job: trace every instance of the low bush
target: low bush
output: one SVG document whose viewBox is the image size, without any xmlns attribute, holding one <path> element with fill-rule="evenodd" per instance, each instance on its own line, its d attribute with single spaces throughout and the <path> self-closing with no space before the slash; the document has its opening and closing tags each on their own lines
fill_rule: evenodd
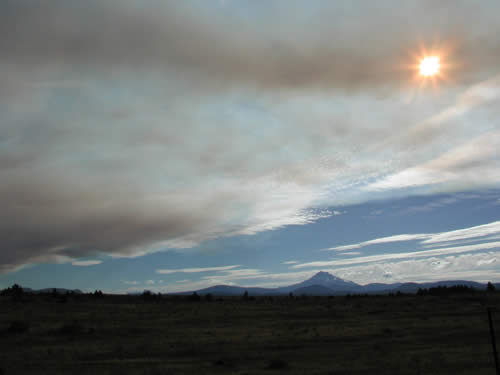
<svg viewBox="0 0 500 375">
<path fill-rule="evenodd" d="M 268 368 L 274 370 L 282 369 L 286 369 L 288 368 L 288 364 L 284 361 L 280 359 L 274 359 L 269 361 Z"/>
<path fill-rule="evenodd" d="M 69 336 L 74 336 L 80 334 L 84 332 L 84 328 L 82 324 L 77 321 L 72 321 L 74 322 L 64 324 L 58 329 L 58 333 L 62 335 Z"/>
<path fill-rule="evenodd" d="M 15 334 L 19 334 L 24 333 L 29 331 L 30 327 L 30 326 L 29 322 L 24 321 L 20 320 L 16 320 L 11 322 L 7 330 L 10 333 Z"/>
</svg>

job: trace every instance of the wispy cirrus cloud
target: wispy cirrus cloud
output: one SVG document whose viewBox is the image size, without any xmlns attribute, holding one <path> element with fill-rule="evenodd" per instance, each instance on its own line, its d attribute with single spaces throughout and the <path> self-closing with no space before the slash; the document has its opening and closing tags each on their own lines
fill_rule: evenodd
<svg viewBox="0 0 500 375">
<path fill-rule="evenodd" d="M 329 249 L 337 252 L 341 255 L 353 255 L 349 257 L 300 263 L 292 265 L 290 269 L 329 269 L 337 275 L 362 283 L 375 282 L 385 282 L 389 279 L 396 281 L 428 281 L 440 279 L 459 278 L 478 280 L 497 280 L 500 275 L 496 267 L 500 245 L 499 239 L 500 227 L 500 222 L 495 222 L 456 230 L 433 233 L 401 234 L 379 238 L 354 244 L 334 247 Z M 362 255 L 365 251 L 354 254 L 349 254 L 348 250 L 362 248 L 382 244 L 396 243 L 416 242 L 416 244 L 402 246 L 419 249 L 411 251 L 389 251 L 371 250 L 371 255 Z"/>
<path fill-rule="evenodd" d="M 378 263 L 373 263 L 336 267 L 330 270 L 340 277 L 354 281 L 361 284 L 365 284 L 375 282 L 426 282 L 444 280 L 474 280 L 482 282 L 500 280 L 500 273 L 497 267 L 500 256 L 498 251 L 487 251 L 482 253 L 476 253 L 449 255 L 448 256 L 386 261 Z"/>
<path fill-rule="evenodd" d="M 84 267 L 98 265 L 102 263 L 102 261 L 98 260 L 82 260 L 80 261 L 74 261 L 70 263 L 74 266 L 77 266 Z"/>
<path fill-rule="evenodd" d="M 445 184 L 458 190 L 474 186 L 481 187 L 486 185 L 495 186 L 500 182 L 500 156 L 498 152 L 500 145 L 500 131 L 491 131 L 468 142 L 427 162 L 386 177 L 369 185 L 364 189 L 371 190 L 378 190 L 397 189 L 432 185 Z"/>
<path fill-rule="evenodd" d="M 471 239 L 478 240 L 490 238 L 492 236 L 500 234 L 500 221 L 496 221 L 491 223 L 457 230 L 433 233 L 401 234 L 379 238 L 358 243 L 333 247 L 326 250 L 343 251 L 360 248 L 372 245 L 396 242 L 415 241 L 420 241 L 421 244 L 431 246 L 439 243 L 448 242 L 458 242 Z"/>
<path fill-rule="evenodd" d="M 292 266 L 291 268 L 297 269 L 304 268 L 317 268 L 338 266 L 363 263 L 377 262 L 394 259 L 421 258 L 469 252 L 490 250 L 493 249 L 500 249 L 500 242 L 494 241 L 495 242 L 490 242 L 472 245 L 457 246 L 426 250 L 395 253 L 387 253 L 349 258 L 350 259 L 344 259 L 325 261 L 317 261 L 298 264 Z"/>
<path fill-rule="evenodd" d="M 241 267 L 238 265 L 232 265 L 228 266 L 208 267 L 191 268 L 171 269 L 160 269 L 156 270 L 157 273 L 162 274 L 185 273 L 196 273 L 207 272 L 228 271 L 228 272 L 236 268 Z"/>
<path fill-rule="evenodd" d="M 140 282 L 135 280 L 129 281 L 131 280 L 122 280 L 121 282 L 127 285 L 136 285 L 140 284 Z"/>
<path fill-rule="evenodd" d="M 401 234 L 399 235 L 395 235 L 376 239 L 362 242 L 354 244 L 339 246 L 326 249 L 328 250 L 343 251 L 347 250 L 358 249 L 367 246 L 386 243 L 410 241 L 428 238 L 429 234 Z"/>
</svg>

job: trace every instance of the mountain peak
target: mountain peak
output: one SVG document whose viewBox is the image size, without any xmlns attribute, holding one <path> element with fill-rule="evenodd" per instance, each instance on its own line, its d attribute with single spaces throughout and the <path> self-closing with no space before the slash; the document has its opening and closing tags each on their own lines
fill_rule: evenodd
<svg viewBox="0 0 500 375">
<path fill-rule="evenodd" d="M 317 273 L 312 277 L 309 279 L 312 280 L 323 282 L 344 282 L 344 280 L 340 278 L 336 277 L 336 276 L 324 271 L 321 271 Z"/>
<path fill-rule="evenodd" d="M 336 276 L 324 271 L 320 271 L 310 278 L 301 283 L 294 285 L 290 287 L 296 288 L 314 286 L 314 285 L 329 288 L 335 291 L 339 290 L 348 291 L 353 291 L 360 286 L 351 281 L 346 281 Z"/>
</svg>

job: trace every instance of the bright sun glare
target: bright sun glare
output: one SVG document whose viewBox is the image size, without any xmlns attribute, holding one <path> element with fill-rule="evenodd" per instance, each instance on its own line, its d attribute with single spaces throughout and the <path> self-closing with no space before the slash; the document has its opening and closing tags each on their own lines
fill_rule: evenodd
<svg viewBox="0 0 500 375">
<path fill-rule="evenodd" d="M 424 76 L 432 76 L 436 75 L 439 71 L 440 66 L 440 62 L 439 57 L 435 56 L 429 56 L 422 59 L 419 66 L 420 70 L 420 74 Z"/>
</svg>

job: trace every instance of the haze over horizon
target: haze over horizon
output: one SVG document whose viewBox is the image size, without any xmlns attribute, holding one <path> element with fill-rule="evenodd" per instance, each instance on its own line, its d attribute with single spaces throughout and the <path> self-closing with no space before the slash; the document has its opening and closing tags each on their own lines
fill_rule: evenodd
<svg viewBox="0 0 500 375">
<path fill-rule="evenodd" d="M 492 0 L 476 4 L 466 1 L 376 1 L 216 1 L 50 0 L 46 1 L 5 0 L 0 7 L 0 289 L 16 283 L 33 288 L 58 287 L 123 292 L 147 289 L 162 292 L 192 290 L 219 284 L 272 287 L 301 282 L 321 270 L 360 284 L 456 279 L 500 282 L 500 4 Z"/>
</svg>

